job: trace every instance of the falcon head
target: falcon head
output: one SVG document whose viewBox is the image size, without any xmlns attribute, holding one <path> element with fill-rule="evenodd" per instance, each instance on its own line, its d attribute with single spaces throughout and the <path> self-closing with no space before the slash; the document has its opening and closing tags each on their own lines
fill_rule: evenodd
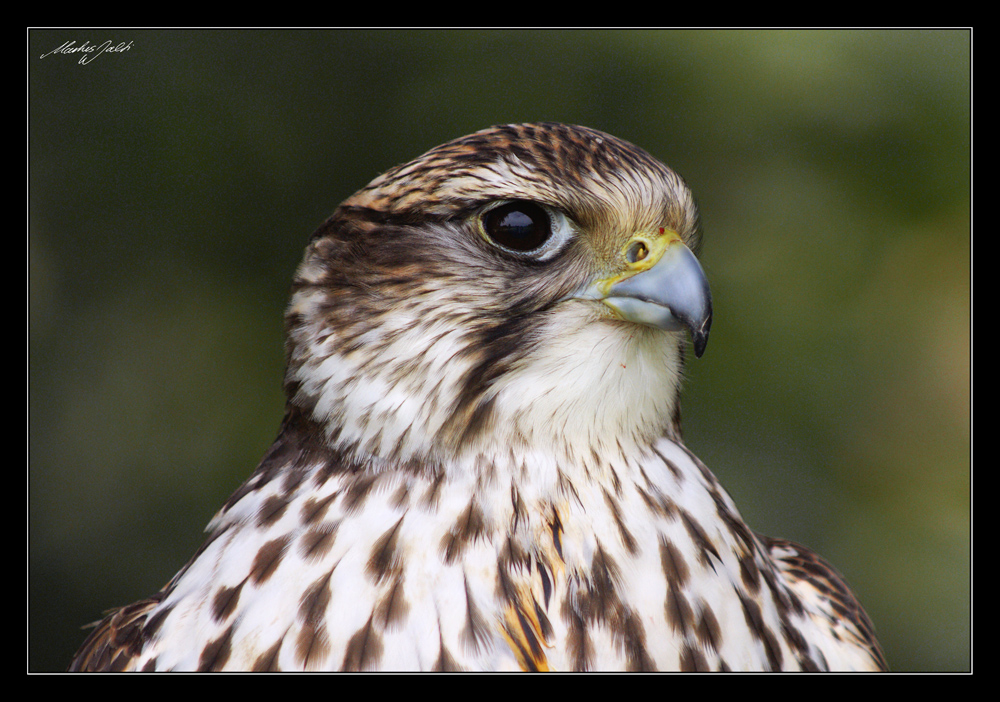
<svg viewBox="0 0 1000 702">
<path fill-rule="evenodd" d="M 521 124 L 494 127 L 451 141 L 383 174 L 342 203 L 312 238 L 295 280 L 289 311 L 286 388 L 291 406 L 322 427 L 332 447 L 390 462 L 446 462 L 552 449 L 583 460 L 604 451 L 623 452 L 666 435 L 679 438 L 678 399 L 687 333 L 699 357 L 705 349 L 711 321 L 711 297 L 697 258 L 697 211 L 691 193 L 678 175 L 643 150 L 598 130 L 559 124 Z"/>
</svg>

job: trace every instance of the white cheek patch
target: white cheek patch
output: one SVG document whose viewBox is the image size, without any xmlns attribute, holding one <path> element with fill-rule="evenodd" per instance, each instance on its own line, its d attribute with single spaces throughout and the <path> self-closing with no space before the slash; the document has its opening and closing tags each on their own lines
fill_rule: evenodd
<svg viewBox="0 0 1000 702">
<path fill-rule="evenodd" d="M 679 383 L 681 363 L 678 348 L 678 337 L 658 330 L 599 320 L 588 302 L 567 301 L 551 319 L 542 335 L 550 341 L 540 344 L 525 360 L 496 382 L 495 424 L 502 430 L 506 426 L 523 436 L 532 437 L 541 445 L 601 446 L 606 444 L 637 445 L 661 434 L 673 412 Z"/>
</svg>

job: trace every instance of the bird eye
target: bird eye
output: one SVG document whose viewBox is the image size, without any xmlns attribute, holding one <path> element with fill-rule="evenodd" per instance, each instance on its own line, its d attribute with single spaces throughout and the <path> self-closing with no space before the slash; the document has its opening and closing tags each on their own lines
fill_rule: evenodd
<svg viewBox="0 0 1000 702">
<path fill-rule="evenodd" d="M 483 215 L 483 226 L 486 233 L 493 242 L 506 249 L 516 252 L 526 253 L 538 249 L 544 245 L 552 235 L 552 223 L 547 211 L 535 203 L 524 201 L 514 201 L 491 209 Z"/>
</svg>

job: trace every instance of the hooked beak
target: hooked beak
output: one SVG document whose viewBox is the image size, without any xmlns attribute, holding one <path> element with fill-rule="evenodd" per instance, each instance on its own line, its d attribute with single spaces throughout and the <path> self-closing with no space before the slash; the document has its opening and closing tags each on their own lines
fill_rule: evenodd
<svg viewBox="0 0 1000 702">
<path fill-rule="evenodd" d="M 696 356 L 701 358 L 707 345 L 712 316 L 711 294 L 706 277 L 696 257 L 675 232 L 661 228 L 658 235 L 638 234 L 631 239 L 622 252 L 625 270 L 590 283 L 578 297 L 600 301 L 621 319 L 670 331 L 690 330 Z"/>
</svg>

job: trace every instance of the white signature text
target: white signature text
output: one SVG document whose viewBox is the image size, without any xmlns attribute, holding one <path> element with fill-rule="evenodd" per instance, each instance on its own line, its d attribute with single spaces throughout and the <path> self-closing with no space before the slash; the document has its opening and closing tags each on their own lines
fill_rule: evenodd
<svg viewBox="0 0 1000 702">
<path fill-rule="evenodd" d="M 115 45 L 110 39 L 98 45 L 92 44 L 85 40 L 82 45 L 77 46 L 75 41 L 67 41 L 60 46 L 39 57 L 42 59 L 53 54 L 81 54 L 78 65 L 86 65 L 104 53 L 122 53 L 132 49 L 132 41 L 124 42 Z"/>
</svg>

